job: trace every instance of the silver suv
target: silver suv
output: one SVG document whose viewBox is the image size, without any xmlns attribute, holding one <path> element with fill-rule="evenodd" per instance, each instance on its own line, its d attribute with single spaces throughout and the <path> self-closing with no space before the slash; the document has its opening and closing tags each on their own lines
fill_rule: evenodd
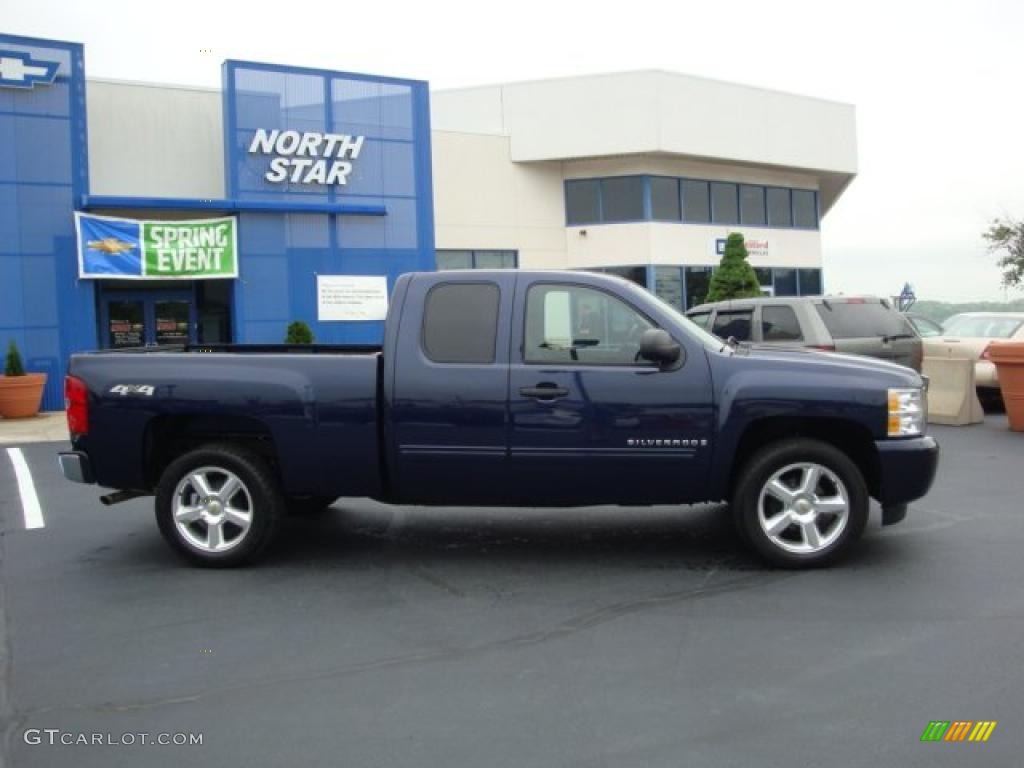
<svg viewBox="0 0 1024 768">
<path fill-rule="evenodd" d="M 685 313 L 694 322 L 723 339 L 734 338 L 738 341 L 789 347 L 801 347 L 869 356 L 901 364 L 920 372 L 923 352 L 921 339 L 910 322 L 884 299 L 870 296 L 773 297 L 734 300 L 698 305 Z"/>
</svg>

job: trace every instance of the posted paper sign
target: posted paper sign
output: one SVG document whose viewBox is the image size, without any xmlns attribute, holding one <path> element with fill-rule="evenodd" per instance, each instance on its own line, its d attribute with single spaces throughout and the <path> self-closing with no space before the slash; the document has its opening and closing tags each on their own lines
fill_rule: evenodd
<svg viewBox="0 0 1024 768">
<path fill-rule="evenodd" d="M 318 308 L 318 321 L 378 321 L 386 318 L 388 304 L 387 277 L 381 276 L 317 275 Z"/>
<path fill-rule="evenodd" d="M 96 216 L 76 212 L 79 265 L 79 277 L 86 278 L 126 279 L 185 279 L 234 278 L 238 276 L 236 223 L 234 217 L 181 221 L 147 221 Z"/>
</svg>

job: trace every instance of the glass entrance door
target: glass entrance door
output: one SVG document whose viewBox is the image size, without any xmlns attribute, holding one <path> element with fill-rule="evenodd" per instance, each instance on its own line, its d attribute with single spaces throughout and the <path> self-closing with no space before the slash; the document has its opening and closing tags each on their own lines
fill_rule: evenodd
<svg viewBox="0 0 1024 768">
<path fill-rule="evenodd" d="M 104 348 L 124 348 L 144 346 L 162 346 L 194 343 L 196 324 L 194 295 L 191 290 L 177 291 L 111 292 L 101 295 L 100 330 L 100 341 Z"/>
</svg>

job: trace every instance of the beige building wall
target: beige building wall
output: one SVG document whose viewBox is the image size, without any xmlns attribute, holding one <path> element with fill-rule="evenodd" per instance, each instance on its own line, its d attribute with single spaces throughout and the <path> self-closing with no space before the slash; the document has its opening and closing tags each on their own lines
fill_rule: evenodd
<svg viewBox="0 0 1024 768">
<path fill-rule="evenodd" d="M 562 168 L 559 162 L 522 164 L 510 162 L 508 137 L 481 134 L 434 131 L 432 137 L 435 221 L 435 237 L 438 249 L 502 249 L 519 251 L 519 265 L 524 268 L 563 268 L 567 267 Z"/>
</svg>

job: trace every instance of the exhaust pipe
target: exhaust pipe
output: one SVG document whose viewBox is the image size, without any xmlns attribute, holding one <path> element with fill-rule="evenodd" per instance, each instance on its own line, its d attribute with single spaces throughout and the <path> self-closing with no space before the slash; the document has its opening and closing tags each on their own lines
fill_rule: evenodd
<svg viewBox="0 0 1024 768">
<path fill-rule="evenodd" d="M 110 506 L 131 500 L 143 496 L 152 495 L 146 492 L 130 490 L 120 490 L 100 497 L 100 502 L 107 506 Z"/>
</svg>

